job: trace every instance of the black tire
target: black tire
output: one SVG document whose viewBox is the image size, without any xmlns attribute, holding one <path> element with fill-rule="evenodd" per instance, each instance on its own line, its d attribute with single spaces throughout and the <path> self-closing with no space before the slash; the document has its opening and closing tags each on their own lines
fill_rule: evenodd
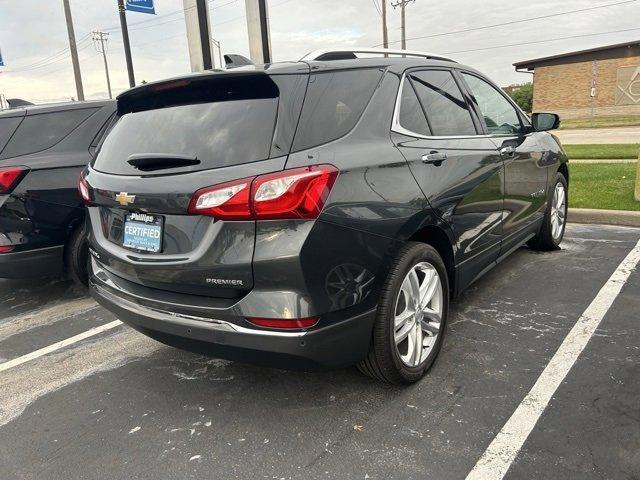
<svg viewBox="0 0 640 480">
<path fill-rule="evenodd" d="M 429 245 L 410 241 L 399 253 L 391 267 L 380 296 L 370 349 L 367 356 L 358 365 L 359 371 L 375 379 L 392 384 L 404 384 L 413 383 L 421 379 L 433 364 L 442 345 L 449 308 L 449 287 L 447 271 L 442 259 L 436 250 Z M 409 367 L 402 361 L 394 340 L 394 321 L 396 304 L 402 284 L 408 272 L 420 262 L 427 262 L 433 266 L 439 275 L 442 288 L 442 316 L 440 330 L 433 346 L 425 359 L 417 367 Z"/>
<path fill-rule="evenodd" d="M 86 287 L 88 284 L 88 246 L 86 240 L 86 234 L 83 222 L 82 224 L 75 228 L 70 237 L 65 248 L 65 271 L 67 276 L 77 284 Z"/>
<path fill-rule="evenodd" d="M 566 179 L 562 173 L 557 172 L 555 181 L 549 192 L 547 206 L 542 224 L 538 234 L 527 243 L 533 249 L 543 251 L 557 250 L 563 238 L 566 225 L 567 212 L 568 208 L 568 187 Z M 564 213 L 564 220 L 559 234 L 554 238 L 552 223 L 552 206 L 555 190 L 557 185 L 561 185 L 564 189 L 565 194 Z"/>
</svg>

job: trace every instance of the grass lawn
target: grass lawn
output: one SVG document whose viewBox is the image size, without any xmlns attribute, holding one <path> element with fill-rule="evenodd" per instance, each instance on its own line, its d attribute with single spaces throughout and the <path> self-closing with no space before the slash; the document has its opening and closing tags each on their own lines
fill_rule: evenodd
<svg viewBox="0 0 640 480">
<path fill-rule="evenodd" d="M 571 119 L 562 120 L 560 127 L 562 129 L 589 128 L 601 128 L 621 126 L 635 126 L 640 125 L 640 115 L 631 115 L 629 116 L 599 116 L 583 118 Z"/>
<path fill-rule="evenodd" d="M 640 202 L 634 200 L 634 190 L 637 164 L 575 164 L 570 166 L 569 207 L 580 208 L 623 210 L 633 210 L 640 211 Z"/>
<path fill-rule="evenodd" d="M 639 151 L 640 145 L 636 144 L 569 144 L 563 145 L 570 159 L 637 159 Z"/>
</svg>

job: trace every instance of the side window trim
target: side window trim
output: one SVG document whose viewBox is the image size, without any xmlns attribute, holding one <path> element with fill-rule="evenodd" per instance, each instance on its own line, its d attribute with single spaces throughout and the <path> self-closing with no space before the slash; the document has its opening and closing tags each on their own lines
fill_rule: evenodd
<svg viewBox="0 0 640 480">
<path fill-rule="evenodd" d="M 415 67 L 407 69 L 401 76 L 392 119 L 391 131 L 397 133 L 418 138 L 427 139 L 459 139 L 476 138 L 480 136 L 487 136 L 483 125 L 480 121 L 476 109 L 475 102 L 472 103 L 466 85 L 461 85 L 461 81 L 458 77 L 456 69 L 438 66 L 432 67 Z M 429 118 L 410 77 L 411 73 L 415 72 L 430 71 L 447 71 L 451 73 L 468 107 L 473 124 L 476 131 L 476 135 L 425 135 L 411 131 L 401 126 L 400 121 L 400 109 L 402 101 L 402 96 L 405 80 L 410 84 L 416 95 L 431 131 L 433 131 Z"/>
<path fill-rule="evenodd" d="M 496 138 L 514 136 L 514 134 L 492 134 L 488 132 L 488 128 L 480 111 L 480 109 L 476 99 L 461 74 L 463 73 L 477 78 L 486 83 L 495 90 L 514 108 L 517 117 L 520 123 L 521 132 L 519 135 L 524 136 L 533 133 L 529 128 L 532 124 L 526 125 L 523 121 L 523 115 L 525 115 L 517 104 L 501 89 L 495 85 L 490 80 L 475 72 L 464 69 L 457 69 L 458 74 L 466 92 L 467 92 L 472 102 L 473 107 L 480 120 L 485 135 Z"/>
</svg>

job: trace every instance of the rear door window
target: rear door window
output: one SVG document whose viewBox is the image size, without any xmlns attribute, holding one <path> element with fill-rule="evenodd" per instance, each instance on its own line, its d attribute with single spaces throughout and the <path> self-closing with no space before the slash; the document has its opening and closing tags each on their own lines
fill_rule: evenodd
<svg viewBox="0 0 640 480">
<path fill-rule="evenodd" d="M 451 72 L 444 70 L 425 70 L 421 71 L 411 72 L 409 76 L 425 111 L 433 136 L 464 136 L 477 134 L 469 108 Z"/>
<path fill-rule="evenodd" d="M 20 156 L 45 150 L 57 144 L 90 116 L 98 110 L 98 108 L 84 108 L 69 110 L 27 115 L 20 126 L 2 152 L 1 158 Z"/>
<path fill-rule="evenodd" d="M 332 71 L 312 74 L 309 83 L 307 94 L 305 99 L 295 140 L 293 150 L 298 151 L 306 149 L 332 141 L 346 135 L 356 125 L 378 84 L 383 72 L 378 68 Z"/>
</svg>

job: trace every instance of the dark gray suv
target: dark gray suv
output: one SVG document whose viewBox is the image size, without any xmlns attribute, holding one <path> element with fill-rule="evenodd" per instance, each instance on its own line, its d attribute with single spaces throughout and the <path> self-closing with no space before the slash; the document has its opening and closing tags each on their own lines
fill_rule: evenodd
<svg viewBox="0 0 640 480">
<path fill-rule="evenodd" d="M 479 72 L 442 57 L 415 52 L 398 52 L 361 59 L 377 50 L 314 52 L 301 61 L 192 75 L 136 87 L 118 96 L 118 119 L 79 183 L 88 208 L 88 230 L 91 257 L 90 284 L 93 297 L 127 324 L 164 343 L 218 357 L 280 367 L 308 369 L 356 364 L 367 374 L 391 383 L 415 382 L 431 366 L 442 344 L 450 299 L 524 243 L 545 250 L 557 248 L 563 236 L 569 175 L 566 156 L 556 139 L 545 131 L 559 126 L 558 116 L 539 113 L 530 121 L 503 92 Z"/>
</svg>

